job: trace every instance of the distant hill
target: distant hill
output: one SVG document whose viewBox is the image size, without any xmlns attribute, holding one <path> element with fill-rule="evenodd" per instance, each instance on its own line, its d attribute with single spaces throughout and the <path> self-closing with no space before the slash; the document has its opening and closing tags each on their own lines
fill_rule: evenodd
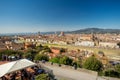
<svg viewBox="0 0 120 80">
<path fill-rule="evenodd" d="M 97 33 L 102 33 L 100 34 L 109 33 L 113 33 L 120 34 L 120 29 L 108 29 L 94 28 L 85 28 L 87 29 L 83 29 L 72 31 L 63 31 L 66 33 L 71 33 L 80 34 L 84 34 Z M 37 32 L 25 32 L 27 33 L 23 32 L 24 33 L 20 32 L 22 33 L 1 33 L 0 36 L 8 36 L 21 35 L 28 35 L 37 34 Z M 45 34 L 54 34 L 56 33 L 52 31 L 50 32 L 42 32 L 40 33 L 44 35 Z M 57 34 L 60 34 L 61 31 L 57 31 Z"/>
<path fill-rule="evenodd" d="M 82 29 L 74 31 L 66 32 L 69 33 L 77 33 L 75 34 L 79 33 L 83 33 L 87 34 L 94 33 L 102 33 L 100 34 L 109 33 L 113 33 L 120 34 L 120 29 L 106 29 L 94 28 L 85 28 L 87 29 Z"/>
</svg>

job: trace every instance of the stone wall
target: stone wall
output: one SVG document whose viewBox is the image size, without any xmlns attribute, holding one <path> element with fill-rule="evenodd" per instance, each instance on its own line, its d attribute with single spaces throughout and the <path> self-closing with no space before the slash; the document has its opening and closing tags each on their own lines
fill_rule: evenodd
<svg viewBox="0 0 120 80">
<path fill-rule="evenodd" d="M 47 65 L 59 67 L 69 69 L 74 70 L 74 67 L 72 66 L 64 65 L 62 64 L 60 65 L 56 63 L 51 64 L 50 62 L 46 62 L 45 65 Z M 76 71 L 79 71 L 84 72 L 90 74 L 92 74 L 96 76 L 98 75 L 98 72 L 89 70 L 82 68 L 77 68 Z M 42 64 L 44 63 L 40 62 L 38 62 Z"/>
<path fill-rule="evenodd" d="M 98 76 L 98 80 L 101 79 L 104 80 L 120 80 L 119 78 L 107 77 L 103 76 L 99 76 L 98 75 L 98 72 L 89 70 L 82 68 L 77 68 L 76 71 L 78 71 L 90 74 L 95 75 L 93 76 Z M 72 70 L 75 70 L 74 67 L 66 65 L 61 64 L 61 66 L 58 65 L 60 64 L 55 63 L 51 64 L 50 62 L 43 63 L 40 61 L 38 62 L 41 64 L 48 65 L 58 67 L 64 68 Z"/>
</svg>

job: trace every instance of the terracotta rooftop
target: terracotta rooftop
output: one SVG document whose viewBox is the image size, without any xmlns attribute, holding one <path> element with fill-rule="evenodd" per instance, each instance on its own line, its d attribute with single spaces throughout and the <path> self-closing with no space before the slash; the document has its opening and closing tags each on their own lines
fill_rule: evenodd
<svg viewBox="0 0 120 80">
<path fill-rule="evenodd" d="M 8 61 L 0 61 L 0 65 L 10 62 Z"/>
</svg>

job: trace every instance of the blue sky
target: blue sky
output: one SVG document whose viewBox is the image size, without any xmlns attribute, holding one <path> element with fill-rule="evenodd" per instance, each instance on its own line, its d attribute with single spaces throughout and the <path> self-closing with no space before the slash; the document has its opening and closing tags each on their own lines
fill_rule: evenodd
<svg viewBox="0 0 120 80">
<path fill-rule="evenodd" d="M 105 28 L 120 29 L 120 0 L 0 0 L 0 33 L 5 33 L 24 32 L 35 32 L 39 31 L 43 32 L 48 31 L 69 31 L 76 30 L 84 28 L 89 28 L 93 27 L 100 28 Z"/>
</svg>

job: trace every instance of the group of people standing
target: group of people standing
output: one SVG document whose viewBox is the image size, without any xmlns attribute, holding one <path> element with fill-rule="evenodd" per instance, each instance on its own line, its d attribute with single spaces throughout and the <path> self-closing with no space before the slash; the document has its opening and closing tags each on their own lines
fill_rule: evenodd
<svg viewBox="0 0 120 80">
<path fill-rule="evenodd" d="M 37 66 L 29 68 L 30 70 L 28 72 L 28 68 L 17 71 L 9 74 L 4 75 L 1 79 L 4 80 L 35 80 L 35 76 L 37 75 L 37 70 L 39 70 L 39 67 L 35 67 Z"/>
<path fill-rule="evenodd" d="M 10 56 L 2 54 L 2 61 L 12 61 L 21 59 L 23 57 L 21 55 L 13 56 L 12 56 L 8 55 Z"/>
</svg>

